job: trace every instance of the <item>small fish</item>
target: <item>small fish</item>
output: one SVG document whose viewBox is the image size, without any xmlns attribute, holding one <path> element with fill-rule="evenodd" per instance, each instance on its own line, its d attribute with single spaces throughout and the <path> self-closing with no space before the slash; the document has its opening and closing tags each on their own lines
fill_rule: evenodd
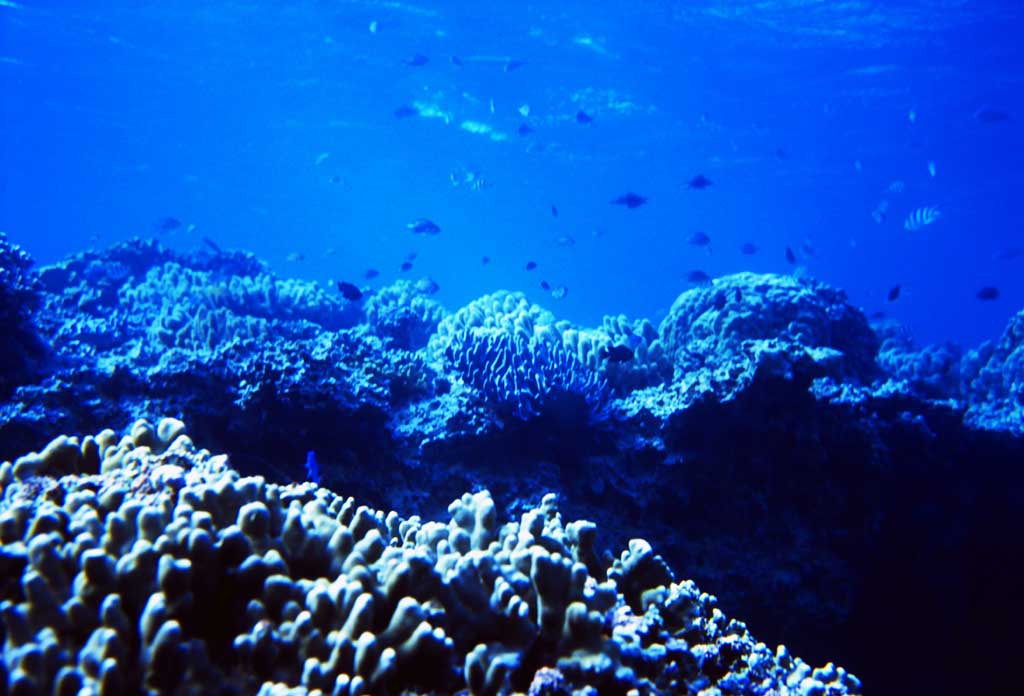
<svg viewBox="0 0 1024 696">
<path fill-rule="evenodd" d="M 526 271 L 532 271 L 536 269 L 537 268 L 537 264 L 536 262 L 531 260 L 526 263 L 525 268 Z"/>
<path fill-rule="evenodd" d="M 531 111 L 531 107 L 527 104 L 522 104 L 517 109 L 518 113 L 524 118 L 529 117 Z"/>
<path fill-rule="evenodd" d="M 711 238 L 705 233 L 701 231 L 697 231 L 690 235 L 687 240 L 690 245 L 700 247 L 707 247 L 711 242 Z"/>
<path fill-rule="evenodd" d="M 345 183 L 342 177 L 338 175 L 334 175 L 329 178 L 330 183 L 335 185 L 339 185 Z"/>
<path fill-rule="evenodd" d="M 1012 260 L 1024 256 L 1024 248 L 1020 247 L 1007 247 L 1009 248 L 1001 249 L 994 254 L 994 258 L 998 260 Z"/>
<path fill-rule="evenodd" d="M 318 462 L 314 451 L 311 450 L 307 452 L 305 464 L 305 472 L 307 480 L 319 485 L 322 479 Z"/>
<path fill-rule="evenodd" d="M 169 232 L 180 229 L 184 224 L 178 219 L 174 217 L 165 217 L 156 222 L 156 228 L 162 232 Z"/>
<path fill-rule="evenodd" d="M 290 252 L 286 257 L 287 262 L 303 262 L 306 258 L 305 254 L 301 252 Z"/>
<path fill-rule="evenodd" d="M 929 174 L 933 179 L 937 173 L 937 168 L 936 164 L 933 160 L 929 160 L 927 164 L 927 169 Z"/>
<path fill-rule="evenodd" d="M 398 119 L 405 119 L 417 116 L 420 114 L 419 110 L 413 106 L 403 105 L 396 108 L 393 112 L 393 116 Z"/>
<path fill-rule="evenodd" d="M 522 67 L 527 63 L 523 60 L 509 59 L 504 65 L 504 72 L 512 72 Z"/>
<path fill-rule="evenodd" d="M 376 20 L 374 20 L 369 23 L 368 29 L 371 34 L 376 34 L 379 28 L 379 22 Z"/>
<path fill-rule="evenodd" d="M 550 292 L 553 299 L 559 300 L 565 298 L 568 293 L 568 288 L 564 285 L 560 285 Z"/>
<path fill-rule="evenodd" d="M 343 281 L 338 281 L 337 286 L 338 290 L 345 299 L 353 302 L 362 299 L 363 293 L 358 287 L 351 283 Z"/>
<path fill-rule="evenodd" d="M 223 251 L 220 246 L 216 244 L 213 240 L 208 237 L 204 236 L 202 239 L 203 243 L 207 246 L 214 252 L 218 254 L 223 254 Z"/>
<path fill-rule="evenodd" d="M 363 278 L 367 280 L 371 280 L 379 276 L 380 274 L 378 270 L 374 268 L 367 268 L 363 274 Z"/>
<path fill-rule="evenodd" d="M 805 238 L 801 243 L 801 251 L 804 256 L 816 257 L 816 249 L 808 238 Z"/>
<path fill-rule="evenodd" d="M 906 219 L 904 223 L 904 228 L 909 231 L 917 231 L 928 225 L 932 224 L 941 218 L 941 212 L 938 208 L 931 206 L 924 206 L 913 211 Z"/>
<path fill-rule="evenodd" d="M 878 224 L 884 223 L 887 219 L 887 212 L 889 208 L 889 201 L 882 198 L 871 213 L 872 219 Z"/>
<path fill-rule="evenodd" d="M 610 201 L 612 204 L 625 206 L 630 209 L 634 209 L 643 205 L 647 202 L 647 198 L 632 192 L 628 192 Z"/>
<path fill-rule="evenodd" d="M 482 265 L 488 265 L 491 261 L 490 257 L 486 256 L 482 256 L 481 261 Z"/>
<path fill-rule="evenodd" d="M 408 66 L 415 67 L 421 67 L 425 65 L 429 62 L 429 57 L 422 54 L 415 54 L 412 56 L 402 59 L 402 63 Z"/>
<path fill-rule="evenodd" d="M 740 250 L 743 255 L 753 255 L 758 253 L 759 249 L 757 245 L 751 242 L 747 242 L 742 245 Z"/>
<path fill-rule="evenodd" d="M 534 132 L 534 129 L 526 123 L 523 123 L 518 126 L 517 132 L 519 136 L 526 136 Z"/>
<path fill-rule="evenodd" d="M 916 122 L 917 118 L 917 111 L 911 108 L 908 112 L 908 121 L 912 124 Z"/>
<path fill-rule="evenodd" d="M 463 67 L 464 64 L 461 58 L 455 55 L 451 55 L 449 59 L 450 63 L 458 67 Z"/>
<path fill-rule="evenodd" d="M 903 193 L 906 189 L 906 183 L 902 180 L 894 180 L 887 186 L 887 191 L 891 193 Z"/>
<path fill-rule="evenodd" d="M 559 216 L 559 212 L 557 207 L 555 205 L 551 205 L 550 208 L 551 213 L 553 217 L 557 218 Z"/>
<path fill-rule="evenodd" d="M 887 294 L 887 301 L 892 302 L 896 301 L 900 296 L 901 290 L 901 286 L 897 284 L 890 289 Z"/>
<path fill-rule="evenodd" d="M 785 257 L 787 261 L 791 264 L 795 264 L 797 262 L 797 258 L 795 254 L 791 248 L 788 245 L 785 249 Z"/>
<path fill-rule="evenodd" d="M 698 174 L 689 180 L 687 184 L 688 188 L 696 190 L 703 190 L 713 185 L 715 183 L 702 174 Z"/>
<path fill-rule="evenodd" d="M 413 251 L 408 253 L 405 258 L 408 261 L 414 261 L 417 257 L 418 256 L 417 252 Z"/>
<path fill-rule="evenodd" d="M 575 116 L 576 123 L 585 125 L 592 124 L 594 120 L 592 116 L 588 115 L 587 113 L 582 110 L 578 110 Z"/>
<path fill-rule="evenodd" d="M 687 281 L 694 284 L 705 284 L 711 282 L 711 277 L 706 272 L 696 269 L 689 272 L 686 277 Z"/>
<path fill-rule="evenodd" d="M 430 220 L 425 218 L 419 218 L 407 224 L 407 228 L 415 234 L 422 234 L 432 236 L 439 234 L 442 230 L 437 224 Z"/>
<path fill-rule="evenodd" d="M 541 280 L 540 282 L 540 286 L 543 290 L 547 291 L 551 291 L 551 287 L 547 280 Z"/>
<path fill-rule="evenodd" d="M 790 156 L 788 152 L 782 148 L 776 148 L 775 155 L 777 159 L 785 161 L 790 159 Z"/>
<path fill-rule="evenodd" d="M 884 311 L 878 310 L 879 311 L 872 312 L 868 319 L 874 320 L 878 320 L 883 319 L 887 316 Z"/>
<path fill-rule="evenodd" d="M 979 300 L 984 301 L 992 301 L 997 300 L 1000 296 L 1000 292 L 998 288 L 994 286 L 984 286 L 978 290 L 976 295 Z"/>
<path fill-rule="evenodd" d="M 991 125 L 992 124 L 998 124 L 1007 122 L 1011 120 L 1010 115 L 1006 112 L 987 106 L 982 106 L 973 113 L 973 118 L 980 123 Z"/>
<path fill-rule="evenodd" d="M 413 267 L 412 261 L 404 261 L 400 266 L 400 270 L 403 272 L 409 272 Z"/>
<path fill-rule="evenodd" d="M 862 173 L 863 171 L 863 165 L 861 161 L 862 160 L 856 159 L 853 164 L 854 168 L 858 173 Z"/>
<path fill-rule="evenodd" d="M 562 235 L 556 239 L 556 244 L 561 247 L 570 247 L 575 245 L 575 239 L 570 235 Z"/>
<path fill-rule="evenodd" d="M 319 154 L 316 158 L 314 162 L 314 166 L 318 166 L 327 160 L 330 156 L 329 152 L 324 152 Z"/>
<path fill-rule="evenodd" d="M 633 360 L 635 356 L 633 349 L 625 345 L 619 344 L 602 348 L 599 352 L 599 357 L 607 360 L 612 363 L 625 363 Z"/>
</svg>

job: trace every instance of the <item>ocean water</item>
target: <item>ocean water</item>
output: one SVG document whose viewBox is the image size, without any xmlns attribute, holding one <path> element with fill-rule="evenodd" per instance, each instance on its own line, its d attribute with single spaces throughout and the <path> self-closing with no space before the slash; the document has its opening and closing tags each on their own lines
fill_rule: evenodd
<svg viewBox="0 0 1024 696">
<path fill-rule="evenodd" d="M 805 273 L 844 289 L 870 315 L 881 311 L 905 324 L 920 343 L 954 340 L 968 348 L 997 335 L 1024 300 L 1024 216 L 1020 203 L 1024 66 L 1021 3 L 1011 0 L 698 2 L 164 2 L 4 0 L 0 5 L 0 228 L 42 263 L 135 236 L 157 236 L 170 247 L 188 249 L 205 243 L 254 251 L 284 276 L 375 286 L 401 276 L 401 263 L 415 253 L 410 277 L 432 276 L 449 309 L 498 288 L 522 290 L 566 319 L 593 326 L 606 313 L 660 319 L 696 268 L 714 276 L 745 270 Z M 903 221 L 916 210 L 931 207 L 942 215 L 930 224 L 908 231 Z M 442 228 L 437 236 L 412 235 L 406 225 L 426 217 Z M 648 199 L 634 210 L 610 202 L 629 191 Z M 699 173 L 714 182 L 702 191 L 686 186 Z M 704 248 L 687 242 L 699 230 L 711 238 Z M 985 286 L 999 288 L 998 300 L 977 299 Z M 381 271 L 373 283 L 362 280 L 368 267 Z"/>
</svg>

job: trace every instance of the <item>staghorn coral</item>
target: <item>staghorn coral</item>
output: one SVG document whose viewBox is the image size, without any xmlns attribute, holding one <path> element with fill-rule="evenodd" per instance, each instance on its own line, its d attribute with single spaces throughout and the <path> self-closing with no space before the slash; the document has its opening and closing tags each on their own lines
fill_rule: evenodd
<svg viewBox="0 0 1024 696">
<path fill-rule="evenodd" d="M 449 506 L 447 522 L 431 522 L 370 509 L 312 484 L 277 486 L 257 477 L 241 478 L 223 458 L 195 448 L 178 421 L 134 425 L 132 434 L 115 443 L 109 433 L 80 441 L 97 444 L 96 456 L 120 462 L 105 473 L 57 476 L 67 463 L 16 469 L 9 461 L 0 466 L 0 608 L 5 637 L 0 684 L 8 693 L 165 693 L 186 692 L 380 694 L 453 693 L 464 688 L 473 695 L 594 693 L 851 694 L 860 692 L 859 680 L 832 664 L 815 670 L 781 648 L 774 652 L 752 638 L 743 623 L 729 619 L 691 582 L 676 582 L 664 561 L 639 539 L 608 566 L 596 560 L 593 524 L 563 523 L 553 494 L 514 522 L 501 524 L 487 491 L 463 495 Z M 67 450 L 71 437 L 45 450 Z"/>
<path fill-rule="evenodd" d="M 425 347 L 446 314 L 444 308 L 437 302 L 429 297 L 430 292 L 435 286 L 431 283 L 399 280 L 374 293 L 365 303 L 365 313 L 371 329 L 379 336 L 391 339 L 396 348 L 407 350 L 418 350 Z"/>
<path fill-rule="evenodd" d="M 605 408 L 610 397 L 606 382 L 595 372 L 589 369 L 570 352 L 542 341 L 532 342 L 518 334 L 511 334 L 503 329 L 466 329 L 451 338 L 447 346 L 445 356 L 449 364 L 466 383 L 481 391 L 499 412 L 527 421 L 542 414 L 557 414 L 562 418 L 582 414 L 584 420 L 598 421 L 606 417 Z"/>
</svg>

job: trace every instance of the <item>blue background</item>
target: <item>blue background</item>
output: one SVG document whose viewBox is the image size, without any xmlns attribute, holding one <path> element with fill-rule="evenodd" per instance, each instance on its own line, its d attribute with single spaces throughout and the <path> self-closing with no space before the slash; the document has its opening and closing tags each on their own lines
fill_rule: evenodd
<svg viewBox="0 0 1024 696">
<path fill-rule="evenodd" d="M 999 335 L 1009 316 L 1024 304 L 1024 257 L 998 259 L 999 252 L 1024 246 L 1021 205 L 1024 101 L 1024 13 L 1019 2 L 679 2 L 569 3 L 235 2 L 0 2 L 0 227 L 44 264 L 83 249 L 154 233 L 176 249 L 197 246 L 205 236 L 223 247 L 245 248 L 268 260 L 281 275 L 358 282 L 368 266 L 382 271 L 375 285 L 395 279 L 407 254 L 417 253 L 410 277 L 433 276 L 450 310 L 495 288 L 522 289 L 563 318 L 589 325 L 617 312 L 659 320 L 697 267 L 714 276 L 742 270 L 794 272 L 783 251 L 793 247 L 805 272 L 847 290 L 854 304 L 903 320 L 922 343 L 951 339 L 968 346 Z M 920 206 L 938 206 L 944 217 L 915 233 L 903 230 L 903 218 Z M 436 238 L 412 235 L 405 225 L 417 217 L 432 218 L 443 230 Z M 632 211 L 608 202 L 629 190 L 648 197 L 648 204 Z M 402 105 L 430 106 L 445 118 L 393 116 Z M 1009 114 L 1005 123 L 986 123 L 973 115 L 984 106 Z M 685 182 L 700 172 L 715 182 L 707 191 L 689 190 Z M 1001 299 L 983 304 L 975 295 L 985 284 L 1000 287 Z M 686 242 L 698 229 L 711 236 L 711 253 Z M 883 198 L 889 201 L 888 220 L 878 225 L 870 214 Z M 560 301 L 540 289 L 541 280 L 570 289 Z M 160 231 L 157 223 L 169 215 L 184 222 L 180 230 Z M 498 139 L 460 127 L 466 120 L 485 124 Z M 897 302 L 886 303 L 885 294 L 896 283 L 903 289 Z M 421 68 L 403 63 L 417 53 L 430 58 Z M 487 183 L 477 191 L 465 183 L 469 172 Z M 738 251 L 747 240 L 761 249 L 752 257 Z M 886 191 L 893 180 L 906 182 L 902 194 Z M 535 130 L 525 137 L 516 132 L 524 121 Z M 595 121 L 577 124 L 580 108 Z M 526 64 L 506 71 L 509 58 Z"/>
</svg>

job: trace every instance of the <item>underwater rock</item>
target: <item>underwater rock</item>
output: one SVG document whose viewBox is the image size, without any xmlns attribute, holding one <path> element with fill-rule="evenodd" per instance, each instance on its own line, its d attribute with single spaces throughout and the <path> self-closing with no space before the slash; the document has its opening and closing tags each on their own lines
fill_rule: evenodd
<svg viewBox="0 0 1024 696">
<path fill-rule="evenodd" d="M 39 376 L 48 348 L 37 331 L 34 321 L 34 315 L 41 302 L 40 285 L 37 273 L 32 268 L 33 262 L 30 256 L 18 246 L 9 242 L 5 233 L 0 232 L 0 334 L 3 338 L 0 350 L 0 399 L 9 397 L 15 387 L 28 383 Z"/>
<path fill-rule="evenodd" d="M 967 403 L 966 422 L 980 428 L 1007 431 L 1016 435 L 1024 435 L 1024 309 L 1012 317 L 998 341 L 984 343 L 978 349 L 969 351 L 964 355 L 961 367 L 963 397 Z"/>
</svg>

